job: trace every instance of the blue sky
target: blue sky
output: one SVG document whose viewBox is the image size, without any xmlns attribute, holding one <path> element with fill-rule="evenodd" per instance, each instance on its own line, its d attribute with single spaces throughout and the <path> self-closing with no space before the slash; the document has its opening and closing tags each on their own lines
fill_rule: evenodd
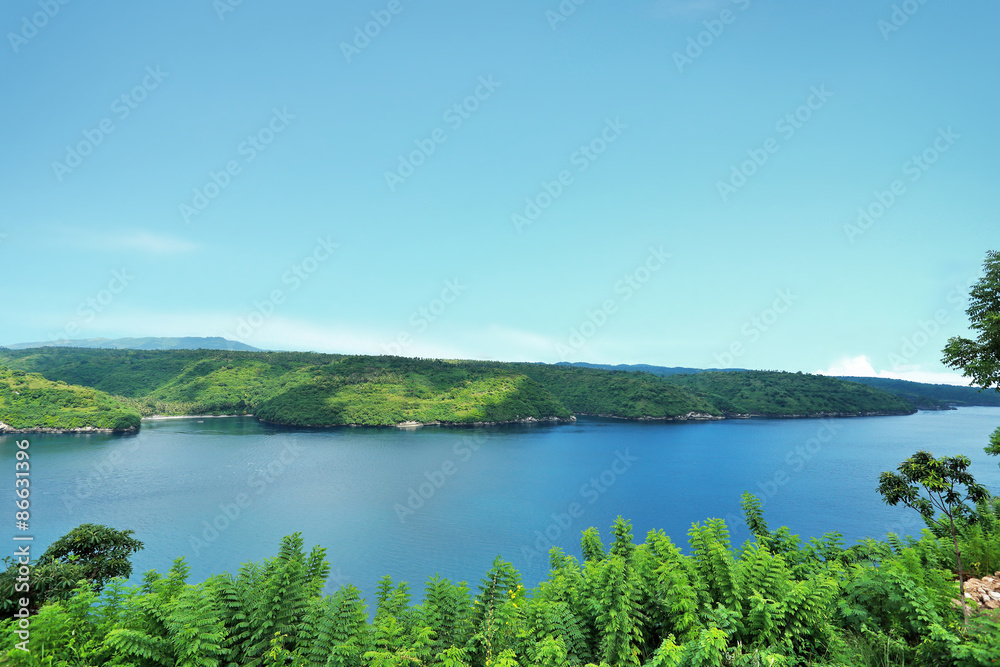
<svg viewBox="0 0 1000 667">
<path fill-rule="evenodd" d="M 104 336 L 223 335 L 265 348 L 557 362 L 562 360 L 886 374 L 914 379 L 948 379 L 939 352 L 949 336 L 966 334 L 965 293 L 989 249 L 1000 248 L 996 187 L 998 175 L 996 3 L 927 1 L 814 3 L 713 0 L 476 3 L 381 0 L 345 3 L 182 0 L 163 5 L 12 0 L 0 9 L 4 158 L 0 163 L 0 256 L 5 267 L 0 343 Z"/>
</svg>

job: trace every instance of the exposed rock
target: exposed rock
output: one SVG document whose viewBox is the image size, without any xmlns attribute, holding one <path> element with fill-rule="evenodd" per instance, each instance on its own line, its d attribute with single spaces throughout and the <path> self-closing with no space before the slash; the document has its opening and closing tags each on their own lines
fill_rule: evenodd
<svg viewBox="0 0 1000 667">
<path fill-rule="evenodd" d="M 996 572 L 993 576 L 987 576 L 980 579 L 976 578 L 970 578 L 964 582 L 965 598 L 982 609 L 991 611 L 1000 610 L 1000 572 Z"/>
</svg>

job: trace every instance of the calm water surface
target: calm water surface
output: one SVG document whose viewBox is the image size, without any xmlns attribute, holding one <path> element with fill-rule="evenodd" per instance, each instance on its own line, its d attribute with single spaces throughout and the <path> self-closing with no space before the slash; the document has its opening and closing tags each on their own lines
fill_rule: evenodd
<svg viewBox="0 0 1000 667">
<path fill-rule="evenodd" d="M 594 525 L 605 535 L 617 515 L 631 519 L 638 542 L 649 529 L 662 528 L 684 548 L 690 524 L 711 517 L 737 519 L 740 493 L 747 488 L 765 500 L 766 517 L 772 529 L 785 524 L 805 538 L 839 530 L 850 543 L 867 536 L 919 532 L 920 525 L 905 509 L 885 507 L 875 491 L 878 475 L 921 448 L 939 455 L 964 453 L 973 460 L 972 472 L 994 492 L 1000 490 L 1000 467 L 982 450 L 1000 420 L 999 408 L 969 408 L 908 416 L 828 420 L 760 420 L 670 424 L 583 419 L 572 425 L 470 429 L 373 429 L 291 430 L 259 424 L 253 418 L 189 419 L 145 422 L 138 435 L 31 435 L 32 531 L 40 548 L 82 522 L 94 522 L 134 531 L 147 547 L 133 559 L 137 579 L 147 569 L 167 570 L 175 557 L 186 556 L 194 581 L 275 554 L 280 537 L 300 530 L 307 545 L 322 544 L 333 567 L 329 591 L 346 582 L 357 584 L 371 601 L 377 580 L 387 573 L 419 590 L 433 573 L 476 585 L 498 553 L 514 564 L 532 586 L 547 574 L 547 551 L 554 544 L 577 556 L 579 531 Z M 13 489 L 15 438 L 0 436 L 0 477 Z M 732 519 L 735 541 L 748 536 L 741 522 Z"/>
</svg>

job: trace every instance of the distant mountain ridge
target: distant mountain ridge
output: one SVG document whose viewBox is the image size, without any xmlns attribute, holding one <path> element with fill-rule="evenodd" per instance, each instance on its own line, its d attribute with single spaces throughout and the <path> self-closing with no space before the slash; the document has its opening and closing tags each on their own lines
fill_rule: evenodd
<svg viewBox="0 0 1000 667">
<path fill-rule="evenodd" d="M 142 350 L 201 349 L 243 351 L 261 351 L 260 349 L 246 344 L 221 337 L 145 337 L 137 338 L 128 337 L 119 339 L 96 338 L 71 340 L 67 339 L 44 342 L 33 342 L 12 344 L 3 347 L 16 350 L 49 347 L 64 347 L 98 349 L 129 349 Z"/>
</svg>

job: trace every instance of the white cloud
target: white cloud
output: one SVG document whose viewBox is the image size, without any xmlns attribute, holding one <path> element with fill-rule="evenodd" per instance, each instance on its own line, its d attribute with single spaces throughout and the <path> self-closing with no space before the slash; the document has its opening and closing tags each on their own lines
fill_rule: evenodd
<svg viewBox="0 0 1000 667">
<path fill-rule="evenodd" d="M 893 371 L 876 371 L 868 357 L 863 355 L 855 357 L 845 357 L 839 360 L 826 369 L 814 371 L 816 374 L 832 376 L 843 376 L 874 377 L 896 379 L 935 384 L 944 384 L 968 386 L 969 380 L 956 373 L 921 370 L 918 365 L 908 366 L 902 369 Z"/>
<path fill-rule="evenodd" d="M 877 377 L 878 375 L 867 356 L 862 355 L 857 357 L 849 358 L 843 358 L 835 363 L 825 370 L 817 370 L 816 374 L 835 376 L 850 376 Z"/>
<path fill-rule="evenodd" d="M 140 230 L 119 235 L 113 235 L 103 240 L 105 244 L 117 249 L 123 250 L 145 252 L 155 254 L 175 254 L 192 252 L 199 249 L 199 245 L 186 240 L 171 236 L 155 234 Z"/>
</svg>

